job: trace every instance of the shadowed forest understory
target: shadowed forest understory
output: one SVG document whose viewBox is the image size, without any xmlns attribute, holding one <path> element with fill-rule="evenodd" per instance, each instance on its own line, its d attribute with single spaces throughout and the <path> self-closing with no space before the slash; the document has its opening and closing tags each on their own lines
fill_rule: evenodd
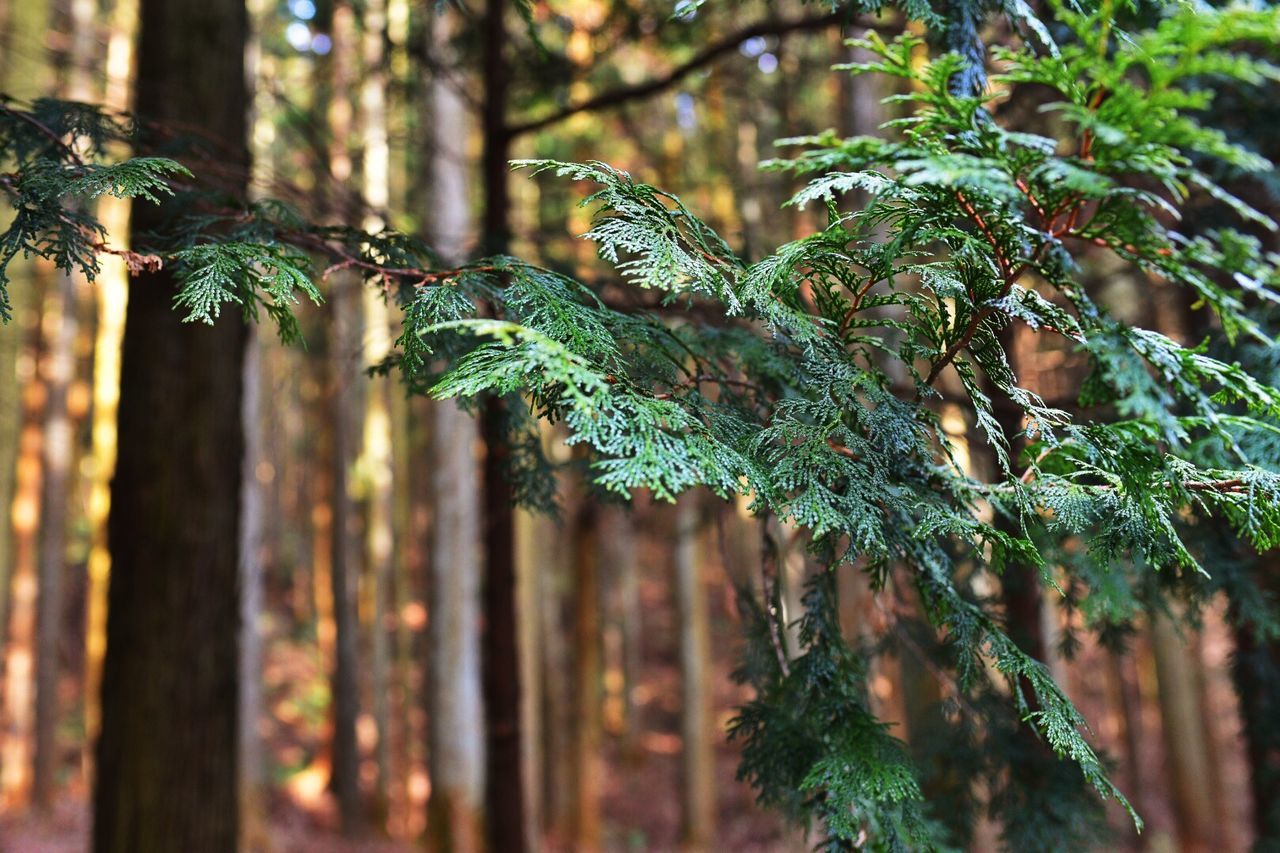
<svg viewBox="0 0 1280 853">
<path fill-rule="evenodd" d="M 0 853 L 222 851 L 1004 850 L 1265 851 L 1280 847 L 1280 183 L 1280 5 L 1166 0 L 743 0 L 0 0 L 0 714 Z"/>
</svg>

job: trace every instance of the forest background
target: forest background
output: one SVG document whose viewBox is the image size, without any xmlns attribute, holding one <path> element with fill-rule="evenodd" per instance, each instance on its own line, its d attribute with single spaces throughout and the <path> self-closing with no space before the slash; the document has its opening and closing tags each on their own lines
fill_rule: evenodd
<svg viewBox="0 0 1280 853">
<path fill-rule="evenodd" d="M 748 618 L 735 591 L 761 583 L 760 524 L 745 507 L 693 492 L 670 506 L 641 494 L 630 510 L 583 485 L 561 429 L 541 433 L 562 493 L 556 518 L 516 510 L 504 535 L 476 421 L 453 405 L 408 396 L 395 376 L 370 372 L 394 351 L 400 315 L 341 260 L 324 276 L 324 303 L 298 306 L 300 342 L 282 343 L 268 326 L 249 330 L 243 376 L 244 457 L 236 606 L 210 628 L 238 641 L 239 834 L 244 849 L 403 849 L 425 838 L 442 847 L 506 849 L 804 849 L 815 840 L 754 803 L 725 730 L 752 690 L 731 680 Z M 211 147 L 182 162 L 333 224 L 395 229 L 427 239 L 448 262 L 505 251 L 601 287 L 617 287 L 582 234 L 591 226 L 580 185 L 509 174 L 509 159 L 601 160 L 674 193 L 750 258 L 823 227 L 826 211 L 783 206 L 805 180 L 758 164 L 776 155 L 774 140 L 836 130 L 841 136 L 882 133 L 895 81 L 833 73 L 830 66 L 865 58 L 844 40 L 867 30 L 925 32 L 898 12 L 872 18 L 814 3 L 533 2 L 439 5 L 401 0 L 251 2 L 236 26 L 238 3 L 202 3 L 203 23 L 247 58 L 247 174 L 232 154 Z M 33 258 L 13 262 L 13 321 L 0 334 L 0 617 L 4 638 L 0 700 L 0 850 L 82 849 L 88 835 L 107 632 L 110 481 L 114 470 L 129 256 L 107 256 L 94 283 Z M 1157 611 L 1134 620 L 1120 639 L 1083 630 L 1085 616 L 1047 587 L 1025 618 L 1049 669 L 1093 725 L 1092 738 L 1147 824 L 1140 837 L 1119 807 L 1109 807 L 1107 849 L 1244 849 L 1276 840 L 1274 771 L 1277 734 L 1246 737 L 1244 721 L 1280 679 L 1276 650 L 1233 623 L 1227 593 L 1216 589 L 1194 623 Z M 170 0 L 0 0 L 0 90 L 17 105 L 50 96 L 143 113 L 136 44 L 140 15 L 165 19 L 178 50 L 201 36 L 199 15 Z M 852 636 L 886 638 L 866 682 L 877 713 L 921 756 L 947 698 L 905 590 L 886 605 L 855 572 L 842 577 L 842 621 Z M 1113 303 L 1176 340 L 1194 338 L 1182 298 L 1097 252 L 1081 275 L 1105 283 Z M 1048 400 L 1073 395 L 1081 376 L 1068 351 L 1015 342 L 1019 373 Z M 814 563 L 796 532 L 779 529 L 783 612 L 795 614 Z M 1268 112 L 1242 97 L 1225 107 L 1221 122 L 1265 148 Z M 942 421 L 970 465 L 993 465 L 973 422 L 944 407 Z M 197 574 L 189 590 L 118 605 L 162 609 L 176 622 L 207 580 Z M 115 246 L 127 243 L 129 203 L 105 197 L 97 208 Z M 180 405 L 186 392 L 154 397 L 159 426 L 199 417 Z M 995 847 L 1001 826 L 978 815 L 969 846 Z M 504 545 L 510 552 L 508 586 L 481 583 Z M 992 43 L 1016 38 L 1007 19 L 992 15 L 983 34 Z M 1274 551 L 1257 566 L 1264 585 L 1280 583 Z M 175 361 L 166 387 L 199 386 Z M 129 749 L 145 756 L 147 720 L 142 714 Z M 182 112 L 161 118 L 173 137 L 187 133 Z M 165 676 L 181 680 L 192 661 L 176 659 Z"/>
</svg>

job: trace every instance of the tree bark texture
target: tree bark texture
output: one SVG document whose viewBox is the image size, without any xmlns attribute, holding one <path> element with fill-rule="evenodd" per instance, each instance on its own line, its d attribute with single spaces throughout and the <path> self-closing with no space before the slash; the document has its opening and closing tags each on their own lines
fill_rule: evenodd
<svg viewBox="0 0 1280 853">
<path fill-rule="evenodd" d="M 240 408 L 247 327 L 234 307 L 210 327 L 183 323 L 172 305 L 175 283 L 170 271 L 138 275 L 131 280 L 122 356 L 118 459 L 108 528 L 112 560 L 94 810 L 93 849 L 99 853 L 223 853 L 236 847 L 238 826 L 237 756 L 240 500 L 243 439 Z M 247 169 L 244 49 L 248 18 L 242 0 L 143 0 L 136 110 L 150 119 L 207 136 L 228 174 L 225 189 L 242 193 Z M 134 215 L 134 234 L 166 225 L 174 208 L 139 204 Z"/>
</svg>

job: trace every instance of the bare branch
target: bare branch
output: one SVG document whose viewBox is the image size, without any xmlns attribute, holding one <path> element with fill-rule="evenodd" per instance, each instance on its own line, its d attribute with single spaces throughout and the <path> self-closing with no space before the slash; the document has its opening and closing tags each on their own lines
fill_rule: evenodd
<svg viewBox="0 0 1280 853">
<path fill-rule="evenodd" d="M 609 109 L 657 94 L 671 87 L 687 76 L 711 63 L 723 55 L 735 51 L 743 43 L 753 38 L 765 36 L 781 36 L 793 32 L 817 30 L 844 23 L 857 24 L 865 28 L 891 32 L 899 31 L 900 27 L 887 25 L 868 18 L 851 18 L 846 8 L 825 15 L 786 19 L 779 18 L 760 21 L 741 28 L 710 44 L 687 61 L 648 81 L 603 92 L 576 104 L 570 104 L 544 117 L 507 125 L 505 132 L 509 139 L 543 129 L 580 113 Z"/>
</svg>

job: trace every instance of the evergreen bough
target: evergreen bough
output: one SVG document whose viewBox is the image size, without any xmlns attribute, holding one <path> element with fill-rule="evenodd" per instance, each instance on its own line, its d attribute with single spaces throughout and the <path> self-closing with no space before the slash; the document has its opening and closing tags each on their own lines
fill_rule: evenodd
<svg viewBox="0 0 1280 853">
<path fill-rule="evenodd" d="M 1223 175 L 1266 174 L 1272 165 L 1204 120 L 1220 87 L 1273 85 L 1280 71 L 1261 56 L 1280 48 L 1280 12 L 1257 6 L 1081 4 L 1052 0 L 1041 22 L 1022 4 L 953 3 L 907 10 L 942 27 L 934 52 L 916 35 L 855 41 L 870 59 L 842 70 L 899 79 L 884 137 L 839 138 L 833 133 L 783 141 L 800 153 L 765 165 L 809 181 L 789 204 L 825 208 L 827 227 L 751 262 L 674 196 L 602 163 L 520 162 L 517 167 L 594 185 L 590 239 L 630 287 L 652 293 L 648 310 L 614 305 L 571 277 L 513 257 L 495 257 L 444 270 L 426 246 L 404 235 L 312 226 L 278 203 L 245 204 L 193 189 L 177 161 L 149 156 L 102 164 L 113 143 L 135 140 L 132 124 L 83 106 L 48 101 L 0 106 L 0 147 L 11 167 L 0 179 L 16 213 L 0 240 L 0 308 L 7 318 L 6 265 L 18 254 L 37 255 L 93 277 L 105 234 L 84 200 L 106 193 L 151 200 L 175 190 L 192 197 L 191 213 L 144 250 L 124 254 L 134 267 L 173 264 L 182 282 L 174 303 L 189 321 L 212 322 L 227 303 L 254 317 L 264 309 L 288 339 L 298 336 L 292 307 L 299 294 L 317 300 L 314 259 L 359 271 L 402 303 L 405 328 L 392 362 L 413 389 L 444 397 L 507 396 L 513 480 L 522 501 L 550 509 L 550 463 L 542 457 L 535 420 L 563 423 L 569 443 L 585 448 L 595 484 L 624 496 L 642 488 L 667 501 L 698 486 L 724 497 L 749 494 L 753 512 L 801 527 L 823 568 L 808 586 L 792 649 L 778 620 L 776 552 L 765 547 L 765 599 L 748 601 L 750 638 L 737 676 L 757 689 L 730 727 L 743 749 L 741 771 L 765 803 L 818 828 L 825 849 L 934 849 L 965 842 L 980 782 L 1010 849 L 1073 849 L 1095 836 L 1097 808 L 1084 785 L 1129 807 L 1085 737 L 1085 722 L 1045 667 L 1010 638 L 991 577 L 1029 570 L 1100 630 L 1147 605 L 1151 577 L 1190 579 L 1206 574 L 1191 519 L 1225 524 L 1260 551 L 1280 545 L 1280 393 L 1273 386 L 1276 347 L 1262 310 L 1280 300 L 1280 262 L 1255 236 L 1277 224 L 1227 188 Z M 868 662 L 891 642 L 851 643 L 838 624 L 836 572 L 866 572 L 883 597 L 889 584 L 912 586 L 928 625 L 922 637 L 950 699 L 943 731 L 951 766 L 925 769 L 870 708 Z M 1120 320 L 1081 273 L 1082 254 L 1103 249 L 1160 287 L 1183 288 L 1211 317 L 1209 341 L 1194 347 Z M 1071 412 L 1052 406 L 1020 382 L 1007 353 L 1008 330 L 1021 325 L 1087 358 L 1090 373 Z M 961 464 L 940 416 L 941 403 L 960 404 L 995 459 L 989 476 Z M 998 8 L 1022 24 L 1026 41 L 986 52 L 976 36 L 985 13 Z M 1203 196 L 1233 211 L 1236 223 L 1212 230 L 1185 226 L 1181 213 Z M 1033 127 L 1012 125 L 1000 107 L 1030 92 L 1039 106 Z M 1249 367 L 1217 357 L 1222 344 L 1252 353 Z M 996 410 L 1011 403 L 1022 419 L 1014 436 Z M 1269 601 L 1256 601 L 1257 624 L 1274 624 Z"/>
</svg>

